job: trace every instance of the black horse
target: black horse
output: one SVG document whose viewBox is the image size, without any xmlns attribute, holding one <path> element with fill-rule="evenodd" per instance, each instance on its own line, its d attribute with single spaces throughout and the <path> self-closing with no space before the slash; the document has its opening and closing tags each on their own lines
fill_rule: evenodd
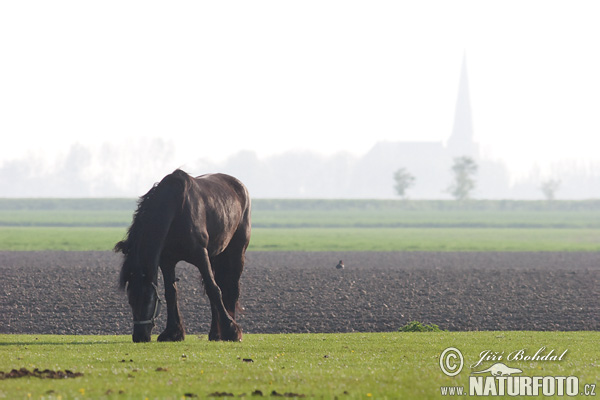
<svg viewBox="0 0 600 400">
<path fill-rule="evenodd" d="M 235 313 L 240 291 L 239 282 L 243 268 L 245 252 L 249 242 L 251 229 L 250 216 L 251 203 L 246 187 L 236 178 L 223 174 L 211 174 L 193 178 L 181 170 L 177 170 L 164 178 L 140 199 L 130 227 L 126 239 L 116 244 L 114 251 L 124 253 L 124 259 L 120 274 L 120 287 L 126 288 L 134 319 L 133 342 L 148 342 L 159 311 L 160 301 L 157 288 L 158 266 L 163 272 L 168 316 L 166 329 L 157 337 L 159 341 L 184 341 L 185 333 L 178 307 L 175 268 L 177 262 L 184 260 L 196 266 L 199 270 L 211 304 L 212 318 L 209 340 L 241 341 L 242 331 L 235 321 Z"/>
</svg>

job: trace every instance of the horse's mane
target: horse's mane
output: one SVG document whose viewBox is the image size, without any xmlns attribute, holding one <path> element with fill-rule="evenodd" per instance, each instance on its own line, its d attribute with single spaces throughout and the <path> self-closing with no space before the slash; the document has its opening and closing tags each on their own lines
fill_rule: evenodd
<svg viewBox="0 0 600 400">
<path fill-rule="evenodd" d="M 137 208 L 133 215 L 133 221 L 127 232 L 125 239 L 117 243 L 114 247 L 113 251 L 123 253 L 125 257 L 121 269 L 119 283 L 121 288 L 124 288 L 132 275 L 137 271 L 143 269 L 151 268 L 153 266 L 147 265 L 141 265 L 138 261 L 137 246 L 145 232 L 150 221 L 156 218 L 164 211 L 161 207 L 161 201 L 166 196 L 181 196 L 181 209 L 186 209 L 195 214 L 195 202 L 189 202 L 190 192 L 193 192 L 193 178 L 184 171 L 177 169 L 172 173 L 163 178 L 159 183 L 155 183 L 149 191 L 138 199 Z M 173 190 L 174 186 L 178 188 L 176 191 Z"/>
</svg>

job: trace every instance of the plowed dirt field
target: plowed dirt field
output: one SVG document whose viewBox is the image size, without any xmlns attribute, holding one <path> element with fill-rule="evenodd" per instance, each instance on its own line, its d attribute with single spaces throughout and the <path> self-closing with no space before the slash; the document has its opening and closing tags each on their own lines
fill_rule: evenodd
<svg viewBox="0 0 600 400">
<path fill-rule="evenodd" d="M 450 331 L 487 330 L 600 330 L 600 253 L 419 253 L 415 252 L 393 253 L 357 252 L 353 253 L 249 252 L 242 280 L 241 304 L 245 311 L 237 319 L 246 333 L 392 331 L 413 320 L 435 324 Z M 126 294 L 116 288 L 121 256 L 108 252 L 0 252 L 0 333 L 61 334 L 129 334 L 132 326 Z M 178 266 L 180 308 L 188 334 L 209 332 L 210 310 L 196 267 L 181 262 Z M 165 325 L 165 307 L 154 332 L 158 335 Z M 341 258 L 347 267 L 341 271 L 334 268 Z"/>
</svg>

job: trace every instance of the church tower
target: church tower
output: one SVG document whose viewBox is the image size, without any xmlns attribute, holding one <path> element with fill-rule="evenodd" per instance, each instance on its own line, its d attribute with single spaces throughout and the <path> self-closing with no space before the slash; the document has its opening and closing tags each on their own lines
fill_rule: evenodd
<svg viewBox="0 0 600 400">
<path fill-rule="evenodd" d="M 475 159 L 479 158 L 479 146 L 473 141 L 473 127 L 468 79 L 466 57 L 465 53 L 463 60 L 454 117 L 454 123 L 452 133 L 447 143 L 447 148 L 449 153 L 452 157 L 469 156 Z"/>
</svg>

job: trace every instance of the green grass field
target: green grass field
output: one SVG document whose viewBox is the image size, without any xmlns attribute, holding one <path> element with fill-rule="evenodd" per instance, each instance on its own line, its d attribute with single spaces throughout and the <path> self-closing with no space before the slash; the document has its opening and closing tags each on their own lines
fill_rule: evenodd
<svg viewBox="0 0 600 400">
<path fill-rule="evenodd" d="M 250 250 L 261 251 L 542 251 L 600 251 L 600 202 L 592 201 L 535 202 L 517 201 L 475 201 L 462 204 L 451 201 L 334 200 L 258 200 L 253 203 L 253 231 Z M 131 220 L 135 202 L 131 199 L 0 199 L 0 250 L 30 251 L 35 250 L 110 250 L 117 241 L 122 239 Z"/>
<path fill-rule="evenodd" d="M 67 370 L 84 373 L 82 377 L 55 380 L 30 377 L 1 380 L 0 398 L 15 399 L 146 399 L 167 399 L 206 398 L 215 393 L 250 396 L 258 390 L 266 397 L 274 393 L 303 395 L 309 398 L 354 399 L 441 398 L 441 386 L 464 386 L 467 391 L 470 371 L 480 371 L 492 365 L 494 361 L 484 361 L 479 368 L 470 369 L 484 350 L 507 354 L 523 349 L 530 356 L 543 347 L 547 348 L 541 354 L 567 352 L 562 361 L 504 361 L 509 367 L 522 369 L 522 376 L 577 376 L 582 390 L 584 385 L 600 383 L 600 368 L 598 364 L 599 332 L 478 332 L 394 333 L 246 335 L 241 343 L 208 342 L 205 336 L 188 336 L 185 342 L 133 344 L 129 336 L 78 336 L 0 335 L 0 371 L 8 372 L 13 369 Z M 455 377 L 445 376 L 439 365 L 440 354 L 448 347 L 458 348 L 465 358 L 462 372 Z"/>
<path fill-rule="evenodd" d="M 556 229 L 546 228 L 526 229 L 504 228 L 253 228 L 249 251 L 596 251 L 600 250 L 600 229 Z M 85 227 L 0 227 L 0 251 L 32 251 L 51 250 L 74 251 L 97 250 L 111 250 L 115 243 L 123 238 L 127 228 Z"/>
<path fill-rule="evenodd" d="M 254 229 L 250 247 L 251 250 L 303 251 L 596 251 L 600 250 L 600 229 L 551 229 L 477 228 L 369 228 L 275 229 Z"/>
</svg>

